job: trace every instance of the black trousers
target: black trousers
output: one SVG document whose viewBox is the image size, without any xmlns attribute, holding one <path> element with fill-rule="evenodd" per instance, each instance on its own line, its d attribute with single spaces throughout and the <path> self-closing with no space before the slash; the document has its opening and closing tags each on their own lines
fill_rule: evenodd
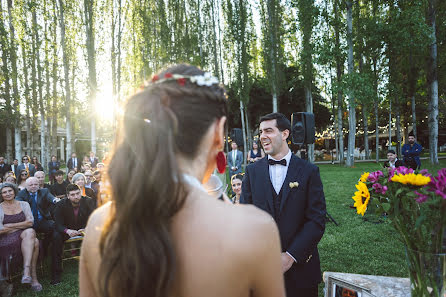
<svg viewBox="0 0 446 297">
<path fill-rule="evenodd" d="M 35 222 L 33 227 L 37 233 L 45 233 L 45 236 L 42 243 L 43 249 L 43 255 L 46 255 L 48 252 L 49 246 L 52 242 L 53 243 L 52 254 L 51 252 L 52 264 L 52 274 L 53 278 L 56 274 L 57 266 L 57 248 L 55 247 L 54 240 L 54 236 L 57 232 L 55 228 L 55 221 L 51 220 L 42 219 L 36 222 Z M 60 266 L 61 268 L 61 263 Z"/>
<path fill-rule="evenodd" d="M 67 234 L 57 231 L 56 230 L 53 234 L 53 243 L 54 255 L 53 268 L 52 270 L 53 274 L 53 278 L 55 278 L 60 277 L 60 276 L 62 272 L 62 260 L 63 246 L 65 241 L 70 238 Z"/>
</svg>

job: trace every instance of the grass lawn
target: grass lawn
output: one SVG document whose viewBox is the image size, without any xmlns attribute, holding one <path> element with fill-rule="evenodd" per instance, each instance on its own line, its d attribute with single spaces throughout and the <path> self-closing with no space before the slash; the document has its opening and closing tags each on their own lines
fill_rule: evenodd
<svg viewBox="0 0 446 297">
<path fill-rule="evenodd" d="M 398 240 L 398 236 L 393 229 L 388 220 L 376 217 L 366 213 L 365 217 L 366 221 L 349 206 L 353 204 L 352 196 L 355 189 L 354 185 L 364 171 L 373 171 L 381 168 L 378 164 L 371 163 L 357 163 L 355 168 L 345 168 L 338 165 L 320 165 L 320 171 L 326 197 L 327 210 L 340 225 L 336 226 L 332 223 L 327 222 L 325 233 L 319 245 L 321 259 L 322 271 L 329 271 L 390 276 L 408 277 L 403 244 Z M 40 294 L 33 293 L 26 287 L 19 284 L 20 278 L 15 279 L 14 284 L 18 296 L 44 296 L 65 297 L 78 295 L 78 285 L 77 280 L 78 264 L 77 260 L 64 263 L 64 271 L 62 277 L 62 283 L 56 286 L 49 285 L 50 274 L 49 262 L 45 267 L 43 276 L 39 274 L 39 278 L 44 288 Z M 446 167 L 446 160 L 441 160 L 440 165 L 434 168 L 427 165 L 427 161 L 423 161 L 423 168 L 436 170 Z M 320 296 L 322 296 L 323 283 L 320 287 Z"/>
</svg>

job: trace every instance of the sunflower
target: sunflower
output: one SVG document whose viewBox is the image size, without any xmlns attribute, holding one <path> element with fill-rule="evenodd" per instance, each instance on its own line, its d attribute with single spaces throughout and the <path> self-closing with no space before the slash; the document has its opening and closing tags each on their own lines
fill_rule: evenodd
<svg viewBox="0 0 446 297">
<path fill-rule="evenodd" d="M 361 176 L 359 180 L 364 183 L 367 182 L 367 179 L 370 173 L 368 172 L 364 172 Z"/>
<path fill-rule="evenodd" d="M 422 175 L 422 174 L 409 173 L 407 174 L 395 174 L 391 179 L 391 181 L 396 182 L 403 184 L 413 185 L 416 186 L 423 186 L 427 184 L 431 181 L 431 177 Z"/>
<path fill-rule="evenodd" d="M 370 193 L 365 183 L 360 181 L 355 187 L 359 190 L 355 192 L 353 197 L 351 198 L 355 201 L 354 206 L 357 210 L 357 213 L 362 215 L 363 216 L 367 208 L 367 206 L 370 200 Z"/>
</svg>

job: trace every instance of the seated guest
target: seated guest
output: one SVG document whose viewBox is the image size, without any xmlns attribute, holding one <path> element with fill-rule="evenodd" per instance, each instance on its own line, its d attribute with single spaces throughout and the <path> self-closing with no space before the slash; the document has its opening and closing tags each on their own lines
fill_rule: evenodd
<svg viewBox="0 0 446 297">
<path fill-rule="evenodd" d="M 95 153 L 92 150 L 90 153 L 90 156 L 89 160 L 91 164 L 92 169 L 93 168 L 96 168 L 98 163 L 98 159 L 99 158 L 95 157 Z"/>
<path fill-rule="evenodd" d="M 15 178 L 16 178 L 16 176 L 14 172 L 13 171 L 9 171 L 5 173 L 3 177 L 4 179 L 4 181 L 7 177 L 12 176 Z"/>
<path fill-rule="evenodd" d="M 33 164 L 36 170 L 36 172 L 39 171 L 43 171 L 43 167 L 42 166 L 38 161 L 37 157 L 34 156 L 32 159 L 31 164 Z"/>
<path fill-rule="evenodd" d="M 89 188 L 92 189 L 92 184 L 93 174 L 91 170 L 86 170 L 84 174 L 86 180 L 85 184 L 85 188 Z"/>
<path fill-rule="evenodd" d="M 91 188 L 94 190 L 97 195 L 98 196 L 100 189 L 101 176 L 101 172 L 98 170 L 97 170 L 93 173 L 93 177 L 94 181 L 91 184 Z"/>
<path fill-rule="evenodd" d="M 72 179 L 75 174 L 76 174 L 76 171 L 74 169 L 70 169 L 67 174 L 67 176 L 66 180 L 68 183 L 72 183 Z"/>
<path fill-rule="evenodd" d="M 50 189 L 50 185 L 45 183 L 45 173 L 42 171 L 37 171 L 34 176 L 35 177 L 38 179 L 39 183 L 39 187 L 40 189 L 47 188 L 45 189 Z"/>
<path fill-rule="evenodd" d="M 31 290 L 36 291 L 41 291 L 42 287 L 37 278 L 36 268 L 37 260 L 39 253 L 39 242 L 36 236 L 36 232 L 32 228 L 34 221 L 33 215 L 29 204 L 23 201 L 19 201 L 15 199 L 18 189 L 14 184 L 8 183 L 2 183 L 0 187 L 0 220 L 0 279 L 6 279 L 10 272 L 8 271 L 10 259 L 16 260 L 23 257 L 23 274 L 21 283 L 26 284 L 31 284 Z"/>
<path fill-rule="evenodd" d="M 51 184 L 54 184 L 55 180 L 55 174 L 60 168 L 60 163 L 61 162 L 57 161 L 57 157 L 53 155 L 50 162 L 48 162 L 49 178 Z"/>
<path fill-rule="evenodd" d="M 0 156 L 0 178 L 4 179 L 4 174 L 5 176 L 6 172 L 11 171 L 11 166 L 9 164 L 5 163 L 5 160 L 3 156 Z"/>
<path fill-rule="evenodd" d="M 96 207 L 97 202 L 96 204 L 97 197 L 93 190 L 91 188 L 87 188 L 85 187 L 86 181 L 85 175 L 81 173 L 76 173 L 73 177 L 73 182 L 71 183 L 78 185 L 81 191 L 82 196 L 86 196 L 93 199 Z"/>
<path fill-rule="evenodd" d="M 12 164 L 11 165 L 11 170 L 14 174 L 16 177 L 17 178 L 19 174 L 18 165 L 19 167 L 18 160 L 16 159 L 14 159 Z"/>
<path fill-rule="evenodd" d="M 234 195 L 231 199 L 234 204 L 239 204 L 240 202 L 241 191 L 242 185 L 243 175 L 241 174 L 236 174 L 231 177 L 231 182 L 232 190 L 235 194 Z"/>
<path fill-rule="evenodd" d="M 97 166 L 97 170 L 101 171 L 101 170 L 105 169 L 105 164 L 101 162 L 102 163 L 98 163 Z"/>
<path fill-rule="evenodd" d="M 395 151 L 394 150 L 389 150 L 387 153 L 387 157 L 388 159 L 389 160 L 384 162 L 384 167 L 387 168 L 389 169 L 387 170 L 393 169 L 400 166 L 403 166 L 403 162 L 402 161 L 397 159 L 397 156 Z"/>
<path fill-rule="evenodd" d="M 15 185 L 16 185 L 16 179 L 14 175 L 10 175 L 6 176 L 6 177 L 3 182 L 6 183 L 11 183 Z"/>
<path fill-rule="evenodd" d="M 95 210 L 93 199 L 83 196 L 82 197 L 80 187 L 74 184 L 69 184 L 66 189 L 66 194 L 67 198 L 62 199 L 56 206 L 55 215 L 56 232 L 54 238 L 54 248 L 57 254 L 57 261 L 55 267 L 55 282 L 61 282 L 63 242 L 72 237 L 81 235 L 90 215 Z"/>
<path fill-rule="evenodd" d="M 62 170 L 59 170 L 55 172 L 55 183 L 51 186 L 50 191 L 52 195 L 56 197 L 61 199 L 66 197 L 66 188 L 70 183 L 62 178 L 65 176 Z"/>
<path fill-rule="evenodd" d="M 51 213 L 56 203 L 60 200 L 51 194 L 48 189 L 39 189 L 39 183 L 36 177 L 29 177 L 26 182 L 26 189 L 20 191 L 18 194 L 16 199 L 20 201 L 25 201 L 29 203 L 34 219 L 33 227 L 36 232 L 41 233 L 45 233 L 45 237 L 43 244 L 44 254 L 47 250 L 48 246 L 53 237 L 53 234 L 55 230 L 55 224 L 53 219 Z M 52 258 L 52 263 L 53 281 L 50 283 L 54 284 L 54 265 L 56 264 L 55 257 L 55 250 L 53 247 Z"/>
<path fill-rule="evenodd" d="M 18 175 L 17 183 L 19 190 L 22 190 L 26 188 L 26 181 L 29 177 L 29 174 L 27 170 L 23 169 L 20 172 L 19 177 Z"/>
</svg>

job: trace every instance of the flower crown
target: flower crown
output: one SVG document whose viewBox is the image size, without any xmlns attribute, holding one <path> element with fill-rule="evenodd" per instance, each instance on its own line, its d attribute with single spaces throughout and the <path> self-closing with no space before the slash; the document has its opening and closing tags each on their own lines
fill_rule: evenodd
<svg viewBox="0 0 446 297">
<path fill-rule="evenodd" d="M 218 84 L 219 80 L 210 73 L 206 72 L 201 75 L 194 75 L 194 76 L 178 74 L 173 74 L 167 71 L 162 78 L 157 75 L 153 76 L 151 83 L 156 84 L 172 81 L 176 81 L 180 86 L 184 86 L 187 79 L 192 83 L 194 83 L 199 86 L 205 86 L 209 87 L 214 84 Z"/>
</svg>

